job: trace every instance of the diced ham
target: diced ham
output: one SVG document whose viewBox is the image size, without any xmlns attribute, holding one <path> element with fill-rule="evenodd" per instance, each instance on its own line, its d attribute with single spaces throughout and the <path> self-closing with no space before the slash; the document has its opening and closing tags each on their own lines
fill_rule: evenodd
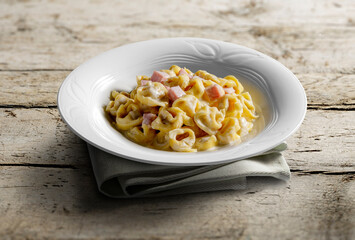
<svg viewBox="0 0 355 240">
<path fill-rule="evenodd" d="M 153 121 L 157 118 L 157 115 L 152 113 L 144 113 L 143 116 L 143 120 L 142 124 L 144 124 L 150 126 Z"/>
<path fill-rule="evenodd" d="M 144 86 L 148 84 L 149 80 L 141 80 L 141 86 Z"/>
<path fill-rule="evenodd" d="M 151 77 L 151 81 L 156 82 L 162 82 L 167 80 L 170 76 L 170 75 L 164 72 L 158 71 L 154 71 L 154 72 Z"/>
<path fill-rule="evenodd" d="M 230 88 L 223 88 L 226 94 L 230 94 L 235 93 L 235 91 L 233 87 L 228 87 Z"/>
<path fill-rule="evenodd" d="M 212 100 L 218 99 L 219 98 L 225 95 L 224 89 L 219 85 L 218 84 L 214 84 L 212 85 L 211 85 L 206 88 L 205 87 L 205 91 L 208 97 Z"/>
<path fill-rule="evenodd" d="M 181 86 L 173 86 L 175 87 L 171 87 L 168 91 L 168 96 L 170 100 L 174 102 L 176 100 L 184 95 L 186 95 L 186 93 L 179 87 Z"/>
<path fill-rule="evenodd" d="M 188 73 L 185 69 L 181 68 L 178 74 L 179 76 L 182 75 L 187 75 L 191 80 L 192 76 L 193 75 L 188 74 Z"/>
</svg>

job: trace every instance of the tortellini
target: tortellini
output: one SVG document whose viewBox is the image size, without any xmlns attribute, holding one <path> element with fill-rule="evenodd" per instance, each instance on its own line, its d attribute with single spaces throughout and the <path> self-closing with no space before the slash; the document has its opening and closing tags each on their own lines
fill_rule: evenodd
<svg viewBox="0 0 355 240">
<path fill-rule="evenodd" d="M 164 107 L 168 105 L 168 100 L 166 96 L 167 95 L 167 91 L 166 87 L 162 84 L 158 82 L 154 82 L 148 81 L 147 85 L 141 86 L 137 88 L 136 99 L 137 97 L 136 101 L 138 101 L 143 104 L 153 107 L 154 106 L 159 106 Z"/>
<path fill-rule="evenodd" d="M 195 144 L 196 149 L 199 151 L 207 150 L 212 148 L 218 145 L 218 143 L 217 139 L 215 135 L 210 135 L 202 137 L 196 139 Z"/>
<path fill-rule="evenodd" d="M 154 139 L 152 143 L 152 147 L 161 150 L 169 150 L 170 147 L 169 142 L 169 132 L 159 132 Z"/>
<path fill-rule="evenodd" d="M 174 101 L 175 102 L 171 105 L 174 107 L 175 107 L 179 108 L 185 112 L 186 112 L 186 115 L 193 118 L 197 110 L 198 111 L 200 109 L 201 105 L 200 101 L 195 96 L 191 95 L 185 95 L 180 98 Z"/>
<path fill-rule="evenodd" d="M 243 112 L 243 105 L 239 99 L 236 95 L 228 94 L 227 94 L 223 96 L 223 97 L 219 102 L 217 107 L 225 116 L 226 117 L 233 117 L 240 118 Z"/>
<path fill-rule="evenodd" d="M 224 118 L 224 115 L 215 107 L 204 106 L 199 110 L 197 111 L 194 117 L 194 120 L 198 127 L 210 135 L 215 135 L 222 126 L 222 122 Z"/>
<path fill-rule="evenodd" d="M 138 105 L 131 100 L 129 100 L 124 104 L 120 105 L 120 106 L 117 111 L 116 116 L 116 125 L 119 130 L 128 130 L 131 128 L 141 124 L 143 120 L 143 118 L 138 106 Z"/>
<path fill-rule="evenodd" d="M 236 77 L 231 75 L 221 78 L 206 71 L 200 70 L 194 73 L 187 69 L 174 65 L 167 69 L 155 71 L 151 77 L 143 75 L 137 76 L 137 87 L 130 92 L 124 92 L 112 91 L 111 98 L 105 109 L 106 113 L 111 117 L 113 125 L 129 139 L 139 144 L 159 150 L 185 152 L 192 152 L 210 150 L 223 145 L 240 143 L 243 137 L 249 134 L 254 126 L 254 121 L 258 118 L 255 106 L 249 93 L 244 91 L 243 87 Z"/>
<path fill-rule="evenodd" d="M 239 128 L 240 130 L 239 122 L 237 118 L 230 117 L 223 120 L 223 126 L 217 134 L 216 134 L 218 141 L 222 144 L 230 144 L 235 143 L 240 141 L 240 137 L 238 134 Z"/>
<path fill-rule="evenodd" d="M 224 79 L 233 81 L 234 83 L 235 81 L 235 86 L 232 87 L 236 90 L 236 94 L 239 94 L 243 92 L 244 88 L 239 82 L 237 78 L 236 77 L 232 75 L 229 75 L 224 78 Z"/>
<path fill-rule="evenodd" d="M 238 97 L 242 103 L 243 107 L 243 109 L 242 116 L 248 119 L 250 119 L 252 120 L 257 118 L 257 116 L 255 112 L 255 107 L 252 101 L 250 94 L 247 92 L 245 93 L 241 93 L 243 94 L 238 95 Z"/>
<path fill-rule="evenodd" d="M 190 80 L 188 76 L 186 75 L 182 75 L 180 76 L 174 76 L 169 78 L 164 84 L 169 87 L 178 86 L 180 86 L 180 88 L 185 89 L 189 84 Z"/>
<path fill-rule="evenodd" d="M 151 127 L 156 130 L 158 130 L 164 132 L 174 129 L 181 128 L 183 124 L 183 112 L 173 108 L 167 109 L 169 108 L 161 108 L 157 117 L 151 124 Z"/>
<path fill-rule="evenodd" d="M 123 104 L 127 103 L 130 99 L 126 96 L 121 93 L 119 93 L 115 91 L 113 91 L 112 94 L 111 94 L 114 99 L 114 101 L 110 101 L 108 105 L 106 107 L 106 111 L 109 112 L 112 116 L 116 116 L 117 111 L 119 107 Z"/>
<path fill-rule="evenodd" d="M 199 99 L 202 98 L 202 97 L 204 93 L 205 87 L 202 79 L 198 77 L 195 77 L 191 80 L 190 80 L 189 84 L 186 90 L 185 90 L 187 94 L 193 95 L 194 96 Z"/>
<path fill-rule="evenodd" d="M 133 141 L 141 144 L 150 143 L 154 138 L 156 134 L 156 133 L 153 129 L 146 125 L 142 125 L 141 127 L 134 127 L 130 129 L 126 132 L 126 136 L 132 140 Z"/>
<path fill-rule="evenodd" d="M 169 144 L 172 149 L 176 151 L 189 152 L 196 152 L 197 150 L 193 148 L 193 147 L 195 143 L 195 135 L 193 131 L 191 129 L 187 128 L 181 128 L 179 129 L 174 129 L 170 131 L 169 132 Z"/>
</svg>

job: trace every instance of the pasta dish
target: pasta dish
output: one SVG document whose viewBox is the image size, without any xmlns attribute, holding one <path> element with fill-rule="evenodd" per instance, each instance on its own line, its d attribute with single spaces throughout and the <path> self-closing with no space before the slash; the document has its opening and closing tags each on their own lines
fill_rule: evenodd
<svg viewBox="0 0 355 240">
<path fill-rule="evenodd" d="M 168 70 L 154 71 L 151 77 L 145 76 L 137 76 L 137 87 L 129 93 L 115 91 L 111 91 L 111 100 L 106 107 L 106 111 L 111 118 L 113 126 L 129 139 L 141 145 L 161 150 L 185 152 L 194 152 L 214 149 L 215 147 L 230 144 L 238 144 L 252 130 L 254 121 L 257 117 L 254 104 L 250 95 L 243 87 L 236 77 L 231 75 L 221 78 L 202 70 L 193 73 L 188 69 L 174 65 Z"/>
</svg>

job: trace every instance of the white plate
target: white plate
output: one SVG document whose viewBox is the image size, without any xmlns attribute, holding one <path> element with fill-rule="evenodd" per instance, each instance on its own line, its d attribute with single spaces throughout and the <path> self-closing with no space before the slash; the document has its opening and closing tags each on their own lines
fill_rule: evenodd
<svg viewBox="0 0 355 240">
<path fill-rule="evenodd" d="M 262 153 L 278 145 L 293 133 L 299 127 L 305 116 L 307 102 L 304 90 L 298 79 L 285 66 L 273 59 L 257 51 L 238 45 L 214 40 L 194 38 L 172 38 L 153 40 L 135 43 L 122 46 L 103 53 L 87 61 L 74 70 L 65 80 L 60 87 L 58 95 L 58 108 L 63 119 L 74 133 L 89 143 L 112 154 L 137 161 L 156 164 L 173 165 L 195 165 L 214 164 L 238 160 Z M 248 86 L 247 90 L 256 90 L 262 93 L 264 100 L 259 103 L 265 117 L 265 128 L 255 137 L 236 146 L 230 146 L 222 147 L 214 151 L 208 151 L 193 153 L 169 152 L 151 149 L 131 142 L 113 128 L 105 117 L 104 107 L 109 101 L 110 92 L 117 89 L 129 91 L 136 86 L 136 75 L 151 75 L 154 70 L 168 68 L 174 64 L 188 68 L 194 71 L 202 69 L 221 77 L 232 74 L 238 77 L 243 85 Z"/>
</svg>

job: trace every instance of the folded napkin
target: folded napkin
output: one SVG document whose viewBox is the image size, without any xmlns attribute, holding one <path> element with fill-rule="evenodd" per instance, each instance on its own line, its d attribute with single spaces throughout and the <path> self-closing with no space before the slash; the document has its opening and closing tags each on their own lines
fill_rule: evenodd
<svg viewBox="0 0 355 240">
<path fill-rule="evenodd" d="M 222 190 L 237 190 L 246 189 L 247 177 L 260 176 L 272 177 L 287 181 L 290 177 L 290 170 L 281 152 L 287 148 L 287 144 L 283 143 L 275 148 L 261 155 L 229 163 L 215 165 L 199 166 L 190 166 L 184 167 L 156 165 L 137 162 L 112 155 L 96 148 L 88 144 L 89 152 L 99 190 L 107 196 L 119 198 L 124 198 L 150 196 L 159 196 L 180 194 L 196 192 L 204 192 Z"/>
</svg>

